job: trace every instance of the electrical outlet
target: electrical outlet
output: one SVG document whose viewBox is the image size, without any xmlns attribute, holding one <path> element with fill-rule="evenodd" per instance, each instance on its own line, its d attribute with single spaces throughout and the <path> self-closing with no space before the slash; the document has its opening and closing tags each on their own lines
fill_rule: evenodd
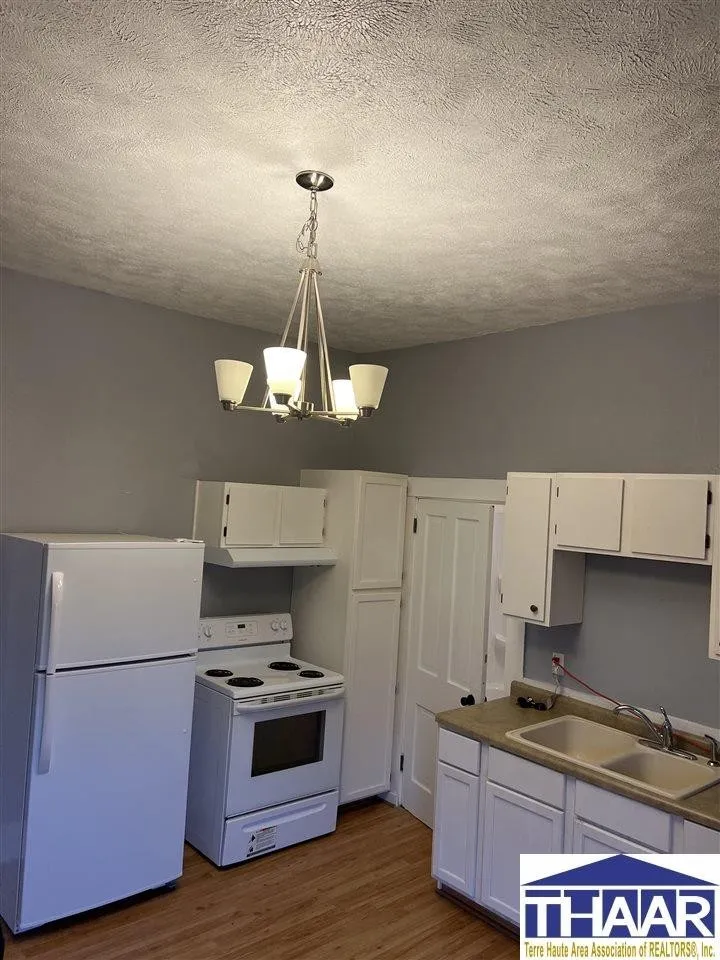
<svg viewBox="0 0 720 960">
<path fill-rule="evenodd" d="M 564 667 L 565 661 L 565 655 L 562 653 L 552 652 L 551 669 L 553 677 L 558 678 L 562 678 L 563 672 L 559 667 Z M 553 660 L 558 660 L 559 664 L 552 662 Z"/>
</svg>

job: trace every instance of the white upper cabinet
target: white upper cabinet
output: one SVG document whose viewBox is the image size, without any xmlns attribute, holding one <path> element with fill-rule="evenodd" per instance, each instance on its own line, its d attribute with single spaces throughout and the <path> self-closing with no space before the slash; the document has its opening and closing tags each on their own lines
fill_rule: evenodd
<svg viewBox="0 0 720 960">
<path fill-rule="evenodd" d="M 221 536 L 226 546 L 271 546 L 275 543 L 280 502 L 278 489 L 272 486 L 228 483 L 226 493 L 226 522 Z"/>
<path fill-rule="evenodd" d="M 326 492 L 322 489 L 297 487 L 282 487 L 281 492 L 279 545 L 289 545 L 322 544 L 325 519 Z"/>
<path fill-rule="evenodd" d="M 720 660 L 720 549 L 716 549 L 712 570 L 711 591 L 709 657 Z M 720 478 L 716 478 L 713 483 L 712 493 L 714 508 L 714 518 L 713 545 L 717 546 L 720 540 Z"/>
<path fill-rule="evenodd" d="M 503 558 L 503 572 L 501 594 L 503 614 L 546 625 L 574 623 L 582 619 L 584 572 L 584 554 L 553 553 L 550 538 L 550 508 L 553 477 L 548 474 L 509 474 L 505 514 Z"/>
<path fill-rule="evenodd" d="M 625 548 L 630 554 L 693 560 L 705 560 L 711 545 L 705 541 L 708 535 L 708 496 L 710 485 L 708 477 L 634 476 L 629 478 L 629 511 Z"/>
<path fill-rule="evenodd" d="M 393 589 L 401 587 L 402 573 L 407 483 L 406 478 L 389 475 L 359 474 L 358 478 L 359 486 L 357 532 L 355 542 L 353 581 L 353 589 Z"/>
<path fill-rule="evenodd" d="M 619 551 L 621 546 L 621 536 L 624 481 L 623 477 L 571 474 L 558 474 L 555 481 L 554 524 L 555 543 L 558 548 L 568 547 L 588 550 Z"/>
<path fill-rule="evenodd" d="M 315 547 L 323 544 L 324 534 L 326 491 L 322 489 L 274 485 L 205 481 L 197 481 L 193 536 L 205 541 L 207 548 L 268 548 L 284 546 L 291 547 Z"/>
<path fill-rule="evenodd" d="M 548 534 L 550 510 L 551 477 L 547 475 L 526 475 L 512 474 L 508 476 L 504 538 L 502 594 L 502 605 L 504 614 L 542 622 L 545 616 L 545 600 L 548 554 Z"/>
</svg>

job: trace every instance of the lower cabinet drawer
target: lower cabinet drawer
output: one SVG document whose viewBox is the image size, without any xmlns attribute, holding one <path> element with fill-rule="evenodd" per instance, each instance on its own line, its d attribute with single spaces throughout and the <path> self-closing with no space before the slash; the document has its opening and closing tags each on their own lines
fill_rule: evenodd
<svg viewBox="0 0 720 960">
<path fill-rule="evenodd" d="M 565 808 L 565 778 L 563 774 L 509 753 L 490 747 L 487 778 L 496 783 L 558 808 Z"/>
<path fill-rule="evenodd" d="M 671 815 L 646 804 L 612 793 L 607 790 L 577 780 L 575 812 L 577 818 L 597 825 L 659 852 L 670 852 L 672 843 L 672 819 Z"/>
<path fill-rule="evenodd" d="M 480 743 L 467 737 L 456 734 L 444 728 L 440 728 L 438 738 L 438 760 L 451 765 L 472 774 L 478 775 L 480 768 Z"/>
</svg>

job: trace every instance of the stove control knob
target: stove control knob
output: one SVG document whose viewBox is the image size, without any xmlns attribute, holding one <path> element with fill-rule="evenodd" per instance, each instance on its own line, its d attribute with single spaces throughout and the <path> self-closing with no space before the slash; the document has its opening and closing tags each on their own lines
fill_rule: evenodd
<svg viewBox="0 0 720 960">
<path fill-rule="evenodd" d="M 277 620 L 273 620 L 270 625 L 272 631 L 277 632 L 280 628 L 280 622 Z"/>
<path fill-rule="evenodd" d="M 210 625 L 205 625 L 202 629 L 203 636 L 207 638 L 211 638 L 213 633 L 212 628 Z"/>
<path fill-rule="evenodd" d="M 280 626 L 283 631 L 286 631 L 288 628 L 288 621 L 284 619 L 284 620 L 281 621 Z"/>
</svg>

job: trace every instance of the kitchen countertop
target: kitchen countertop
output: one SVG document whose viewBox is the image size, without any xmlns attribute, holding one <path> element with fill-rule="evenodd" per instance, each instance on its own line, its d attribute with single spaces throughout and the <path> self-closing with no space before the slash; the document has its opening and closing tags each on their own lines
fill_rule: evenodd
<svg viewBox="0 0 720 960">
<path fill-rule="evenodd" d="M 536 750 L 530 745 L 508 738 L 506 732 L 561 716 L 572 715 L 581 717 L 642 736 L 644 727 L 632 717 L 617 717 L 609 710 L 563 695 L 559 695 L 552 711 L 544 712 L 519 707 L 515 701 L 518 695 L 531 695 L 544 700 L 549 696 L 548 691 L 537 688 L 516 680 L 511 686 L 511 696 L 472 707 L 463 707 L 437 714 L 436 719 L 440 726 L 467 737 L 490 745 L 608 790 L 642 802 L 712 829 L 720 830 L 720 783 L 685 799 L 664 798 L 639 786 L 635 786 L 618 781 L 599 770 L 591 770 L 568 759 Z M 691 747 L 697 754 L 698 748 L 694 742 Z M 678 731 L 679 739 L 682 743 L 682 733 Z"/>
</svg>

